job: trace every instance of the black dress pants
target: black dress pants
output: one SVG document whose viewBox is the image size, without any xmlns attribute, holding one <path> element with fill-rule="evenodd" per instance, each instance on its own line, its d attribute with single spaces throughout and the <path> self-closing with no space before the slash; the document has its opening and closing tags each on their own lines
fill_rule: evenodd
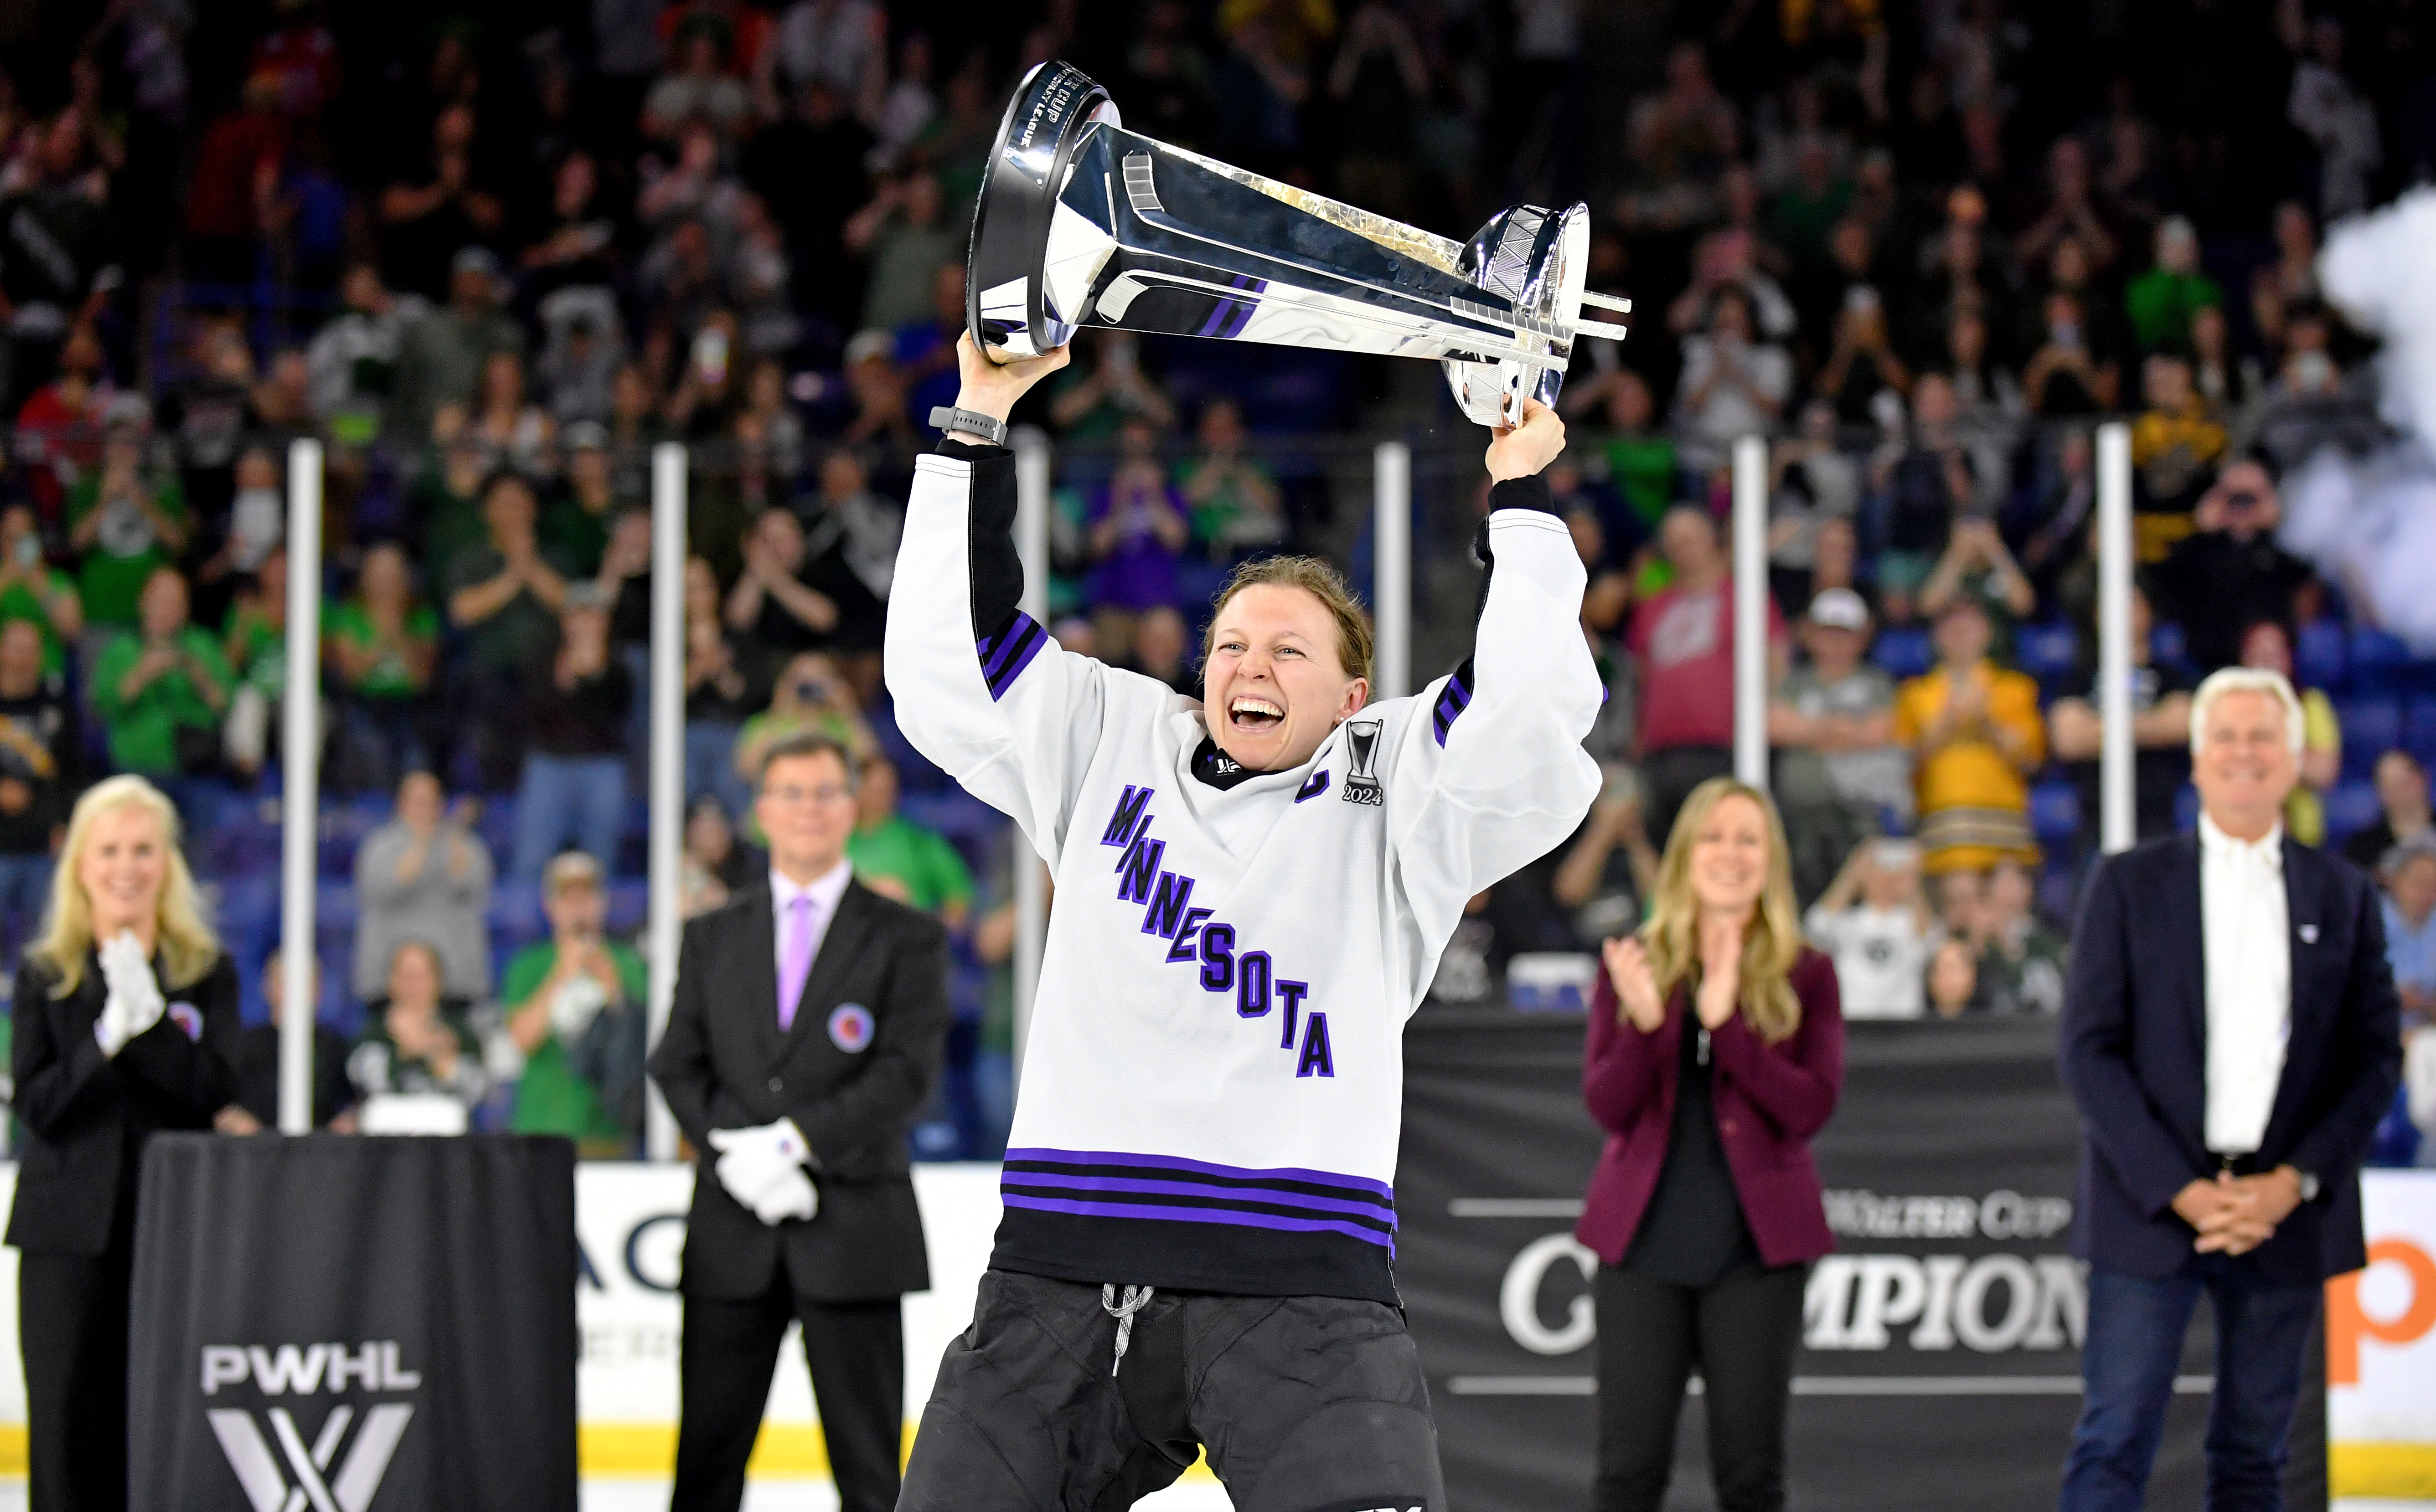
<svg viewBox="0 0 2436 1512">
<path fill-rule="evenodd" d="M 892 1512 L 899 1494 L 903 1399 L 903 1346 L 900 1298 L 828 1303 L 795 1296 L 782 1268 L 771 1290 L 745 1301 L 684 1297 L 680 1351 L 681 1414 L 671 1512 L 735 1512 L 742 1499 L 747 1466 L 765 1410 L 769 1387 L 789 1321 L 801 1322 L 804 1348 L 842 1512 Z"/>
<path fill-rule="evenodd" d="M 19 1257 L 19 1339 L 27 1390 L 29 1512 L 122 1512 L 127 1505 L 127 1414 L 131 1244 L 123 1228 L 117 1242 L 100 1257 L 27 1250 Z"/>
<path fill-rule="evenodd" d="M 1614 1266 L 1602 1266 L 1594 1283 L 1599 1345 L 1597 1512 L 1656 1512 L 1663 1503 L 1674 1459 L 1678 1417 L 1692 1367 L 1700 1369 L 1716 1506 L 1723 1512 L 1781 1512 L 1785 1503 L 1784 1468 L 1785 1425 L 1795 1351 L 1800 1341 L 1807 1265 L 1745 1267 L 1706 1287 L 1683 1287 Z"/>
</svg>

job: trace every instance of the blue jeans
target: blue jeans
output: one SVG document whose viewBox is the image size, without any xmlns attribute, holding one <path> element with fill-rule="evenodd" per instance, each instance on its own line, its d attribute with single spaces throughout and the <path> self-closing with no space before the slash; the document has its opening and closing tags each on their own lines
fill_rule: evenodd
<svg viewBox="0 0 2436 1512">
<path fill-rule="evenodd" d="M 556 756 L 535 752 L 527 756 L 517 800 L 515 845 L 511 876 L 518 879 L 535 879 L 568 840 L 600 862 L 604 875 L 614 875 L 625 808 L 626 772 L 622 756 Z"/>
<path fill-rule="evenodd" d="M 39 929 L 47 901 L 55 861 L 48 853 L 0 853 L 0 935 L 5 935 L 9 947 L 7 959 L 13 960 Z"/>
<path fill-rule="evenodd" d="M 734 769 L 734 754 L 740 725 L 722 721 L 690 721 L 684 727 L 685 798 L 687 808 L 705 792 L 717 796 L 732 823 L 741 826 L 754 799 L 750 786 Z"/>
<path fill-rule="evenodd" d="M 2203 1290 L 2215 1309 L 2217 1346 L 2216 1382 L 2205 1437 L 2207 1512 L 2280 1512 L 2281 1478 L 2309 1332 L 2322 1301 L 2322 1287 L 2266 1283 L 2246 1258 L 2196 1254 L 2175 1274 L 2151 1281 L 2095 1271 L 2089 1275 L 2089 1311 L 2082 1358 L 2086 1397 L 2064 1469 L 2060 1512 L 2139 1512 L 2162 1435 L 2186 1328 Z"/>
</svg>

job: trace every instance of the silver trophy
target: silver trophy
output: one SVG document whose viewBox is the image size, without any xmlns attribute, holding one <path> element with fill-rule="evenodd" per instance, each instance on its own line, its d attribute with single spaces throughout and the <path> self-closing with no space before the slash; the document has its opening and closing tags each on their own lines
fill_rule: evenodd
<svg viewBox="0 0 2436 1512">
<path fill-rule="evenodd" d="M 967 324 L 977 345 L 995 356 L 1028 356 L 1066 343 L 1085 326 L 1438 359 L 1463 413 L 1484 426 L 1517 424 L 1526 396 L 1553 405 L 1578 336 L 1625 337 L 1623 325 L 1583 317 L 1583 306 L 1628 313 L 1629 301 L 1584 292 L 1589 220 L 1583 203 L 1559 211 L 1520 204 L 1500 213 L 1462 244 L 1124 130 L 1105 89 L 1077 68 L 1055 61 L 1035 66 L 1015 94 L 999 131 L 975 215 L 967 266 Z"/>
</svg>

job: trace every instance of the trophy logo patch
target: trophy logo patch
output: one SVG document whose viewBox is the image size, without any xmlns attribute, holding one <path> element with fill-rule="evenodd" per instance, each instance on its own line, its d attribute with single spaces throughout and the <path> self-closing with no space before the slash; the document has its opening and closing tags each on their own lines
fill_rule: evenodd
<svg viewBox="0 0 2436 1512">
<path fill-rule="evenodd" d="M 1347 802 L 1376 807 L 1383 803 L 1383 788 L 1375 773 L 1383 721 L 1369 720 L 1351 722 L 1345 726 L 1345 745 L 1348 760 L 1348 770 L 1342 783 L 1343 799 Z"/>
</svg>

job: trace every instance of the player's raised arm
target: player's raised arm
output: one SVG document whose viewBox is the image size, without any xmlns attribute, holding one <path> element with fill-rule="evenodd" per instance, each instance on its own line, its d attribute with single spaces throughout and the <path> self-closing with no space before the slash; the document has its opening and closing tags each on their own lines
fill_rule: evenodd
<svg viewBox="0 0 2436 1512">
<path fill-rule="evenodd" d="M 1052 850 L 1062 838 L 1073 783 L 1098 740 L 1107 670 L 1089 658 L 1069 655 L 1019 606 L 1025 582 L 1013 534 L 1017 502 L 1014 454 L 988 428 L 1002 427 L 1017 400 L 1036 382 L 1066 364 L 1067 349 L 1000 365 L 977 353 L 968 335 L 959 339 L 959 415 L 980 417 L 969 424 L 951 418 L 938 451 L 918 458 L 886 617 L 885 673 L 900 728 L 912 744 L 980 797 L 1012 816 L 1041 849 Z"/>
<path fill-rule="evenodd" d="M 1575 829 L 1599 790 L 1599 772 L 1582 745 L 1604 694 L 1579 624 L 1586 572 L 1540 473 L 1564 447 L 1564 426 L 1553 410 L 1530 400 L 1522 426 L 1497 429 L 1486 460 L 1492 481 L 1491 511 L 1473 542 L 1484 566 L 1473 655 L 1421 694 L 1428 713 L 1409 725 L 1397 750 L 1399 776 L 1387 787 L 1391 843 L 1407 896 L 1424 926 L 1451 922 L 1466 898 L 1548 851 Z"/>
</svg>

